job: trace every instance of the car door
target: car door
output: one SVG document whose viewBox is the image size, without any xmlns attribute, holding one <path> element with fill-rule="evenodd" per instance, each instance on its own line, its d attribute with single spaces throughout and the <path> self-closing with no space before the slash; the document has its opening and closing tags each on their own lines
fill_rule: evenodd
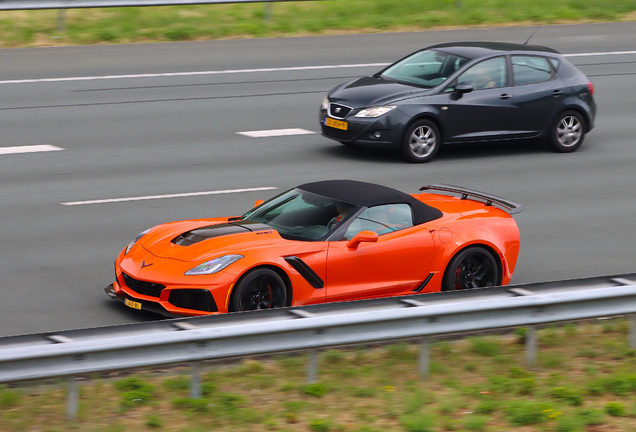
<svg viewBox="0 0 636 432">
<path fill-rule="evenodd" d="M 431 234 L 422 226 L 413 226 L 411 208 L 406 204 L 394 204 L 373 207 L 366 210 L 351 221 L 342 239 L 328 242 L 327 262 L 326 301 L 338 301 L 403 294 L 418 288 L 426 279 L 430 270 L 429 266 L 434 252 L 434 244 Z M 371 231 L 377 234 L 377 241 L 365 241 L 352 248 L 350 242 L 355 236 L 364 231 Z"/>
<path fill-rule="evenodd" d="M 566 94 L 566 89 L 562 80 L 556 73 L 554 66 L 546 57 L 526 55 L 511 55 L 513 82 L 513 101 L 514 109 L 512 113 L 511 124 L 520 137 L 531 137 L 536 136 L 551 125 L 559 111 Z M 555 58 L 553 62 L 559 62 Z"/>
<path fill-rule="evenodd" d="M 512 89 L 509 84 L 506 57 L 501 56 L 488 59 L 474 65 L 460 75 L 446 90 L 449 95 L 448 106 L 442 108 L 441 118 L 444 126 L 444 140 L 448 142 L 466 142 L 507 138 L 512 133 L 509 124 L 513 107 L 512 94 Z M 470 91 L 462 92 L 455 90 L 459 83 L 469 87 Z"/>
</svg>

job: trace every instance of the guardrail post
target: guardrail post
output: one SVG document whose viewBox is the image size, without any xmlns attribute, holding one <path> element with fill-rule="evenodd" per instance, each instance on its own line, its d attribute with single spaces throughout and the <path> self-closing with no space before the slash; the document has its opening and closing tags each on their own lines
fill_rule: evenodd
<svg viewBox="0 0 636 432">
<path fill-rule="evenodd" d="M 67 420 L 71 421 L 75 420 L 77 414 L 78 408 L 78 400 L 79 396 L 78 385 L 73 375 L 67 379 L 68 388 L 67 391 L 68 404 L 67 405 Z"/>
<path fill-rule="evenodd" d="M 430 337 L 423 337 L 421 340 L 419 362 L 419 375 L 422 380 L 428 379 L 430 372 Z"/>
<path fill-rule="evenodd" d="M 629 345 L 630 349 L 636 349 L 636 314 L 630 314 L 629 317 Z"/>
<path fill-rule="evenodd" d="M 312 349 L 309 353 L 309 357 L 307 373 L 306 378 L 306 383 L 309 384 L 316 382 L 318 371 L 319 355 L 318 350 Z"/>
<path fill-rule="evenodd" d="M 57 24 L 57 29 L 60 33 L 61 32 L 65 31 L 65 17 L 66 9 L 58 9 Z"/>
<path fill-rule="evenodd" d="M 191 398 L 197 399 L 201 397 L 201 393 L 200 370 L 200 366 L 199 362 L 193 362 L 191 368 Z"/>
<path fill-rule="evenodd" d="M 272 11 L 273 5 L 272 7 L 272 2 L 268 2 L 264 3 L 264 11 L 263 13 L 264 21 L 269 22 L 271 19 L 272 15 Z"/>
<path fill-rule="evenodd" d="M 536 327 L 532 325 L 527 327 L 526 340 L 525 339 L 526 355 L 526 365 L 529 367 L 534 367 L 536 363 L 537 349 L 537 344 Z"/>
</svg>

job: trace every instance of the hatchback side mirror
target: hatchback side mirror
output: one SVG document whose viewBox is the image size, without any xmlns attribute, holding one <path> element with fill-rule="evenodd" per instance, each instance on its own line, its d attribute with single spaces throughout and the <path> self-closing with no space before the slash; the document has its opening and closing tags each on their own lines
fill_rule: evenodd
<svg viewBox="0 0 636 432">
<path fill-rule="evenodd" d="M 362 231 L 354 236 L 347 244 L 347 249 L 351 251 L 356 250 L 361 242 L 378 242 L 378 233 L 371 231 Z"/>
<path fill-rule="evenodd" d="M 463 83 L 458 83 L 455 88 L 455 92 L 459 95 L 465 94 L 473 91 L 473 86 L 469 84 Z"/>
</svg>

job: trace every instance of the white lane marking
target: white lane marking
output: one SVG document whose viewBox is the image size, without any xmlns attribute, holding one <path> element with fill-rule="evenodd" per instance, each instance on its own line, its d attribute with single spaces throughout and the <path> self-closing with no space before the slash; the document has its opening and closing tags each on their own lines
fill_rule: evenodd
<svg viewBox="0 0 636 432">
<path fill-rule="evenodd" d="M 595 56 L 616 55 L 629 55 L 636 54 L 636 51 L 616 51 L 612 52 L 605 52 L 589 53 L 567 54 L 563 54 L 564 57 L 574 57 Z"/>
<path fill-rule="evenodd" d="M 20 146 L 4 147 L 0 147 L 0 154 L 9 154 L 32 153 L 39 152 L 60 151 L 65 149 L 58 147 L 50 145 L 32 145 L 30 146 Z"/>
<path fill-rule="evenodd" d="M 77 81 L 108 80 L 165 77 L 191 76 L 206 75 L 220 75 L 242 73 L 251 73 L 274 72 L 337 69 L 375 67 L 385 67 L 391 63 L 367 63 L 365 64 L 320 65 L 313 66 L 270 68 L 229 70 L 181 72 L 167 73 L 141 74 L 116 75 L 98 76 L 72 77 L 52 78 L 9 80 L 0 80 L 0 84 L 14 84 L 31 83 L 54 82 Z M 636 54 L 636 51 L 615 51 L 611 52 L 599 52 L 568 54 L 564 54 L 565 57 L 602 56 L 611 55 L 629 55 Z"/>
<path fill-rule="evenodd" d="M 315 132 L 299 128 L 293 128 L 289 129 L 262 130 L 254 131 L 237 132 L 237 134 L 246 136 L 254 138 L 265 137 L 289 136 L 294 135 L 298 135 L 313 134 L 317 132 Z"/>
<path fill-rule="evenodd" d="M 232 70 L 204 71 L 181 72 L 169 73 L 142 74 L 120 75 L 96 76 L 34 79 L 10 80 L 1 80 L 0 84 L 13 84 L 32 83 L 53 82 L 76 81 L 106 80 L 121 79 L 151 78 L 158 77 L 198 76 L 199 75 L 217 75 L 243 73 L 275 72 L 332 69 L 372 67 L 379 67 L 386 66 L 391 63 L 372 63 L 368 64 L 330 65 L 295 67 L 270 68 Z"/>
<path fill-rule="evenodd" d="M 172 198 L 183 197 L 187 197 L 207 195 L 227 194 L 234 193 L 259 191 L 263 191 L 277 189 L 276 187 L 259 187 L 255 188 L 251 188 L 227 190 L 208 191 L 188 193 L 172 194 L 163 195 L 145 196 L 121 198 L 97 200 L 69 202 L 60 203 L 63 205 L 70 206 L 107 203 L 132 201 L 147 200 Z"/>
</svg>

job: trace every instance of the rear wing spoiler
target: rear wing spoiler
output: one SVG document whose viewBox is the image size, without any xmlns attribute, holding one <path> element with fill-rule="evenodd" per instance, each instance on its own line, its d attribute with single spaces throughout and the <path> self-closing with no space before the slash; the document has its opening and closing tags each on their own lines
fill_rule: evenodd
<svg viewBox="0 0 636 432">
<path fill-rule="evenodd" d="M 422 191 L 426 190 L 447 192 L 461 195 L 461 199 L 475 199 L 484 200 L 487 207 L 488 206 L 497 205 L 512 214 L 520 213 L 524 209 L 524 205 L 490 194 L 465 188 L 464 187 L 445 184 L 434 184 L 422 187 L 418 190 Z"/>
</svg>

